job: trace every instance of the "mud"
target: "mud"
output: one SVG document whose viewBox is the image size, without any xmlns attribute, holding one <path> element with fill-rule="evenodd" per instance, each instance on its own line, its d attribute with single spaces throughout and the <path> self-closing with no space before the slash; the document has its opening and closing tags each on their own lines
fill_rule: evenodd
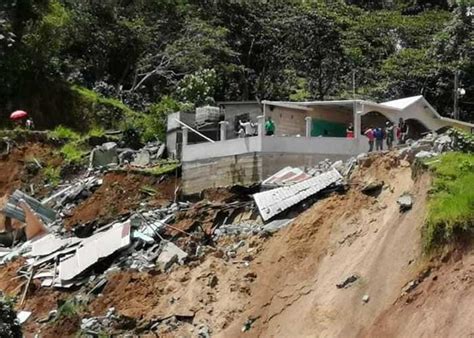
<svg viewBox="0 0 474 338">
<path fill-rule="evenodd" d="M 172 177 L 154 176 L 123 172 L 109 172 L 103 178 L 103 183 L 91 196 L 76 207 L 73 211 L 73 215 L 65 220 L 65 226 L 70 229 L 80 224 L 86 224 L 92 222 L 103 224 L 116 220 L 121 215 L 126 214 L 136 209 L 142 204 L 151 207 L 156 207 L 169 205 L 174 199 L 174 193 L 178 182 L 176 178 Z"/>
</svg>

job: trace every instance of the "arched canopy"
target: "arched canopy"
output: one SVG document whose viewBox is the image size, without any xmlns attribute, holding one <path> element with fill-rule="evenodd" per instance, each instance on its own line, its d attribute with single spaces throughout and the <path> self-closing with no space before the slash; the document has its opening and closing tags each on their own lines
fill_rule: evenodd
<svg viewBox="0 0 474 338">
<path fill-rule="evenodd" d="M 362 132 L 366 130 L 367 128 L 371 127 L 375 128 L 379 127 L 381 128 L 385 127 L 387 121 L 388 122 L 389 121 L 394 123 L 396 122 L 392 121 L 382 113 L 377 111 L 370 111 L 361 116 L 361 130 Z"/>
</svg>

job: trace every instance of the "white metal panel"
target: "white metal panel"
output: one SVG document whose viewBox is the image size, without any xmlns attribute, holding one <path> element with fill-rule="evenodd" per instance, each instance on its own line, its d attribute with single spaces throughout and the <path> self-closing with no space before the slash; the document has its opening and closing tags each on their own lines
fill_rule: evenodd
<svg viewBox="0 0 474 338">
<path fill-rule="evenodd" d="M 335 168 L 329 171 L 299 183 L 286 187 L 282 187 L 255 194 L 253 196 L 263 220 L 267 220 L 296 204 L 324 189 L 343 178 Z"/>
</svg>

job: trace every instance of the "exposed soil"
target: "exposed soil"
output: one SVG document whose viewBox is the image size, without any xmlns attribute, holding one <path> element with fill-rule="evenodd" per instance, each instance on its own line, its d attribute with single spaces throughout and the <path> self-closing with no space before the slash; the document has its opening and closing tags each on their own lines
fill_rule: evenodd
<svg viewBox="0 0 474 338">
<path fill-rule="evenodd" d="M 117 219 L 119 215 L 126 214 L 138 208 L 142 202 L 151 207 L 156 207 L 167 205 L 174 200 L 174 194 L 177 182 L 175 177 L 166 177 L 164 178 L 148 175 L 134 173 L 120 172 L 109 172 L 103 178 L 103 184 L 87 199 L 77 206 L 72 217 L 66 219 L 65 224 L 67 228 L 72 228 L 79 224 L 86 224 L 90 222 L 97 221 L 101 224 L 109 222 Z M 156 194 L 151 189 L 155 190 Z"/>
</svg>

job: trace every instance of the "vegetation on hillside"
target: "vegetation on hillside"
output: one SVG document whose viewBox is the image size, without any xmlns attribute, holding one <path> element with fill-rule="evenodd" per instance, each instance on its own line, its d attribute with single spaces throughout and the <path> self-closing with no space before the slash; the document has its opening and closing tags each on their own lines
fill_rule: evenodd
<svg viewBox="0 0 474 338">
<path fill-rule="evenodd" d="M 31 111 L 39 128 L 64 124 L 83 131 L 97 124 L 105 128 L 123 128 L 124 121 L 144 129 L 147 139 L 163 134 L 163 116 L 175 109 L 190 110 L 194 106 L 219 100 L 286 99 L 323 99 L 352 97 L 353 77 L 356 85 L 355 97 L 377 100 L 383 100 L 422 94 L 444 115 L 451 114 L 453 105 L 454 73 L 459 72 L 460 85 L 467 92 L 460 100 L 461 117 L 472 120 L 472 103 L 474 99 L 474 42 L 473 16 L 469 16 L 467 1 L 421 0 L 370 1 L 348 0 L 299 2 L 285 1 L 140 1 L 5 0 L 0 3 L 0 72 L 2 79 L 0 90 L 0 109 L 7 112 L 19 108 Z"/>
<path fill-rule="evenodd" d="M 430 159 L 428 163 L 432 169 L 433 173 L 433 187 L 428 206 L 428 216 L 424 230 L 424 239 L 425 249 L 430 250 L 440 245 L 463 237 L 468 238 L 474 235 L 474 155 L 471 153 L 453 152 L 441 155 L 437 160 Z"/>
</svg>

